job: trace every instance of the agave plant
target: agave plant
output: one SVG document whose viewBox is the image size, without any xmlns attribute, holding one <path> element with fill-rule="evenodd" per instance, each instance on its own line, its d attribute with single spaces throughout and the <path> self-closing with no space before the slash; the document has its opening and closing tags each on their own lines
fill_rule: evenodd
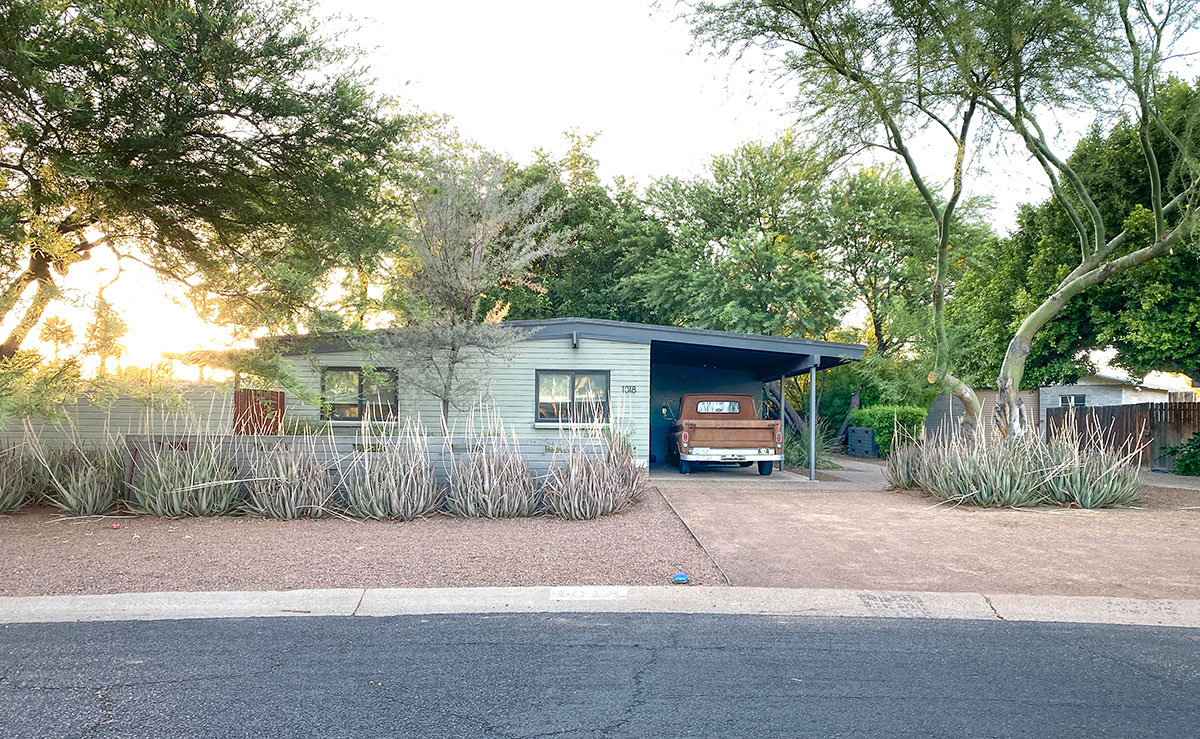
<svg viewBox="0 0 1200 739">
<path fill-rule="evenodd" d="M 81 444 L 67 449 L 37 452 L 39 461 L 46 467 L 49 482 L 48 501 L 63 512 L 76 516 L 102 515 L 116 508 L 123 495 L 126 463 L 129 458 L 127 449 L 111 441 L 103 444 Z"/>
<path fill-rule="evenodd" d="M 458 457 L 451 468 L 446 493 L 446 507 L 451 514 L 457 516 L 494 518 L 531 516 L 539 512 L 542 502 L 531 471 L 521 456 L 515 437 L 502 433 L 468 437 L 466 453 Z"/>
<path fill-rule="evenodd" d="M 442 494 L 435 480 L 433 466 L 429 460 L 427 439 L 423 428 L 412 422 L 407 422 L 395 435 L 381 437 L 372 435 L 369 427 L 364 427 L 355 454 L 347 463 L 348 472 L 342 477 L 347 511 L 350 515 L 361 518 L 409 520 L 435 512 L 442 506 Z"/>
<path fill-rule="evenodd" d="M 566 455 L 563 463 L 551 469 L 544 492 L 548 511 L 558 516 L 573 520 L 593 519 L 619 511 L 640 498 L 646 487 L 644 470 L 634 458 L 632 444 L 622 435 L 608 435 L 606 452 L 597 453 L 597 433 L 568 435 Z"/>
<path fill-rule="evenodd" d="M 7 514 L 15 512 L 44 492 L 45 484 L 44 468 L 31 450 L 23 444 L 0 447 L 0 514 Z"/>
<path fill-rule="evenodd" d="M 167 518 L 176 518 L 188 516 L 221 516 L 234 512 L 241 502 L 240 486 L 232 456 L 224 450 L 216 438 L 194 438 L 183 444 L 166 443 L 138 456 L 137 465 L 140 474 L 136 483 L 131 486 L 132 494 L 131 508 L 137 512 Z"/>
<path fill-rule="evenodd" d="M 246 491 L 245 510 L 251 514 L 268 518 L 295 519 L 303 517 L 320 517 L 332 514 L 335 488 L 331 474 L 327 443 L 331 445 L 331 441 L 317 436 L 294 437 L 292 446 L 284 448 L 273 448 L 254 455 L 249 470 L 250 477 L 245 481 Z"/>
</svg>

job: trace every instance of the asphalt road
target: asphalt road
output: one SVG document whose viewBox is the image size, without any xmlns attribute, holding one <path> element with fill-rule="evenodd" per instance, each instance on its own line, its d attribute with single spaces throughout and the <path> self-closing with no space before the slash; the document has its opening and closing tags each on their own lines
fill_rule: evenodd
<svg viewBox="0 0 1200 739">
<path fill-rule="evenodd" d="M 514 614 L 358 618 L 330 617 L 9 625 L 0 631 L 0 736 L 258 737 L 539 737 L 769 737 L 827 736 L 1018 737 L 1195 737 L 1200 723 L 1200 630 L 1013 622 L 898 619 L 838 619 L 642 614 Z"/>
</svg>

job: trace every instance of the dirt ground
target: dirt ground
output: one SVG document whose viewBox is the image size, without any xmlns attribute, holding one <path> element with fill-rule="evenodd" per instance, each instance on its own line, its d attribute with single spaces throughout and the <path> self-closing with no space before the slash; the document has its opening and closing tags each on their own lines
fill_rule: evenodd
<svg viewBox="0 0 1200 739">
<path fill-rule="evenodd" d="M 818 481 L 779 485 L 717 474 L 684 481 L 660 478 L 659 487 L 736 586 L 873 589 L 1200 599 L 1200 490 L 1146 486 L 1146 501 L 1139 509 L 1092 511 L 1041 508 L 1034 510 L 986 510 L 940 505 L 921 493 L 885 490 L 880 465 L 844 458 L 845 469 L 823 473 Z"/>
<path fill-rule="evenodd" d="M 697 584 L 724 585 L 720 573 L 657 491 L 653 490 L 627 511 L 594 522 L 571 522 L 548 517 L 503 520 L 459 519 L 441 516 L 409 522 L 362 522 L 342 520 L 282 521 L 242 518 L 165 520 L 147 517 L 60 520 L 50 509 L 33 509 L 0 519 L 0 596 L 200 590 L 277 590 L 348 587 L 419 587 L 608 584 L 667 585 L 676 572 L 687 572 Z"/>
</svg>

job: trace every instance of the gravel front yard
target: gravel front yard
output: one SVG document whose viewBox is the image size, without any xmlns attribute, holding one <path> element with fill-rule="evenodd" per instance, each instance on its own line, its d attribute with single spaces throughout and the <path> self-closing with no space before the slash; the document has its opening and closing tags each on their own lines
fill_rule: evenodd
<svg viewBox="0 0 1200 739">
<path fill-rule="evenodd" d="M 502 520 L 460 519 L 440 516 L 409 522 L 360 522 L 343 520 L 289 521 L 237 518 L 166 520 L 144 517 L 61 520 L 49 509 L 32 509 L 0 519 L 0 596 L 207 590 L 278 590 L 350 587 L 424 587 L 607 584 L 647 585 L 668 584 L 674 572 L 687 572 L 698 585 L 723 585 L 721 574 L 656 489 L 651 489 L 639 504 L 622 513 L 590 522 L 573 522 L 547 517 Z"/>
</svg>

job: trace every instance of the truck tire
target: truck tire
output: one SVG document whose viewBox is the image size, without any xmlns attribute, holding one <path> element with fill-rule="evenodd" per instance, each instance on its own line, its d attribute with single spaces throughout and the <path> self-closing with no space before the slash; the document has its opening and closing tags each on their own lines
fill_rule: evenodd
<svg viewBox="0 0 1200 739">
<path fill-rule="evenodd" d="M 690 460 L 686 460 L 680 459 L 679 464 L 680 473 L 686 475 L 691 474 L 693 468 L 693 464 Z"/>
<path fill-rule="evenodd" d="M 741 463 L 738 463 L 739 467 L 744 468 L 750 467 L 753 463 L 754 462 L 740 462 Z"/>
<path fill-rule="evenodd" d="M 774 461 L 759 461 L 758 466 L 759 474 L 763 476 L 768 476 L 772 474 L 774 467 Z"/>
</svg>

